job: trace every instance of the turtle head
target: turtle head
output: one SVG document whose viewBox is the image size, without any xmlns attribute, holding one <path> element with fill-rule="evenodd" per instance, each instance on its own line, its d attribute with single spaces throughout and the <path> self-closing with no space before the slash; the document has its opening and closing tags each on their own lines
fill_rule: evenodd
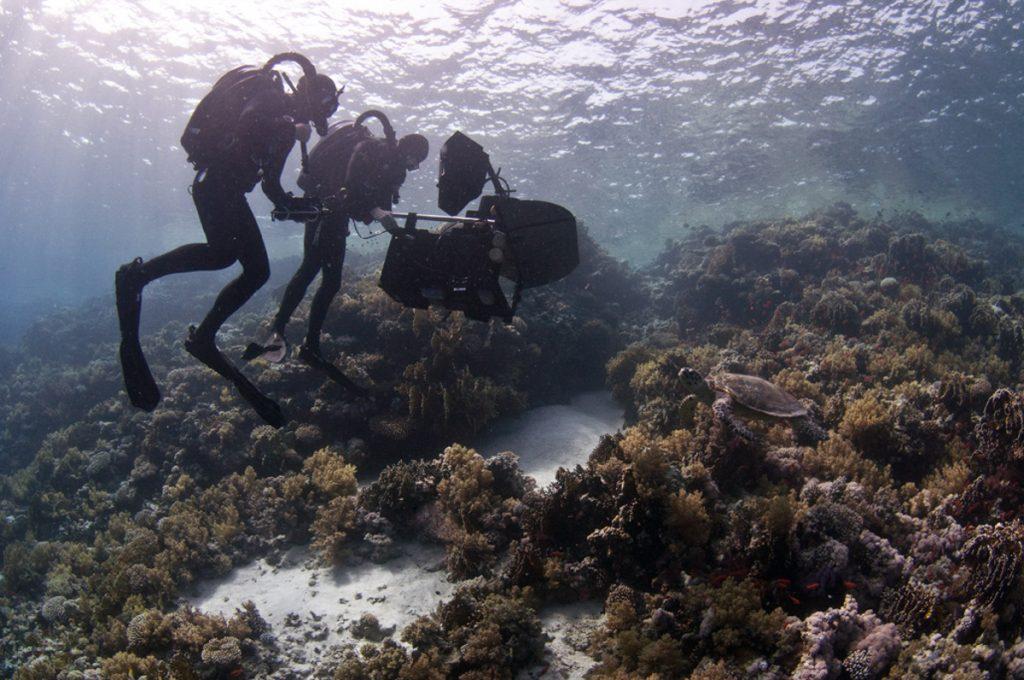
<svg viewBox="0 0 1024 680">
<path fill-rule="evenodd" d="M 682 387 L 687 392 L 693 394 L 702 399 L 709 399 L 713 396 L 713 392 L 702 375 L 697 371 L 690 367 L 682 367 L 677 374 Z"/>
</svg>

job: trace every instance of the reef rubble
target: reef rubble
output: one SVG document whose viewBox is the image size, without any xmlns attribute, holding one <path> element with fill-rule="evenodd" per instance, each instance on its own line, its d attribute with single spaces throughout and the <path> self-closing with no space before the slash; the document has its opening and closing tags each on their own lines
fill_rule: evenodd
<svg viewBox="0 0 1024 680">
<path fill-rule="evenodd" d="M 190 363 L 179 346 L 186 320 L 169 317 L 145 339 L 166 399 L 152 415 L 134 412 L 119 393 L 113 339 L 101 330 L 102 316 L 85 310 L 38 323 L 25 346 L 0 365 L 0 439 L 11 456 L 1 479 L 0 673 L 23 680 L 109 677 L 188 678 L 289 677 L 300 666 L 283 648 L 279 620 L 237 594 L 211 612 L 180 605 L 189 588 L 255 561 L 272 570 L 303 545 L 325 574 L 373 569 L 397 560 L 412 540 L 429 545 L 445 587 L 437 601 L 400 621 L 355 619 L 335 652 L 307 658 L 303 678 L 510 678 L 540 671 L 559 644 L 593 660 L 562 671 L 594 678 L 1024 678 L 1024 518 L 1021 514 L 1024 472 L 1024 290 L 1021 234 L 976 222 L 932 223 L 915 214 L 862 216 L 840 203 L 805 216 L 689 229 L 646 268 L 632 271 L 583 237 L 579 272 L 523 301 L 522 317 L 509 325 L 403 310 L 372 286 L 372 270 L 350 277 L 330 316 L 324 350 L 357 379 L 387 397 L 356 398 L 298 364 L 252 367 L 257 382 L 280 399 L 292 422 L 280 431 L 260 425 L 219 379 Z M 627 414 L 624 428 L 601 437 L 585 462 L 558 470 L 546 486 L 526 476 L 512 453 L 485 457 L 463 443 L 485 435 L 499 418 L 606 386 Z M 747 374 L 768 380 L 806 405 L 829 437 L 808 446 L 779 421 L 750 421 L 751 437 L 736 436 L 678 377 L 682 369 Z M 230 353 L 261 331 L 262 314 L 242 314 L 221 340 Z M 552 627 L 558 611 L 582 612 L 591 623 L 568 641 Z M 52 352 L 69 326 L 81 328 L 74 355 L 58 360 Z"/>
</svg>

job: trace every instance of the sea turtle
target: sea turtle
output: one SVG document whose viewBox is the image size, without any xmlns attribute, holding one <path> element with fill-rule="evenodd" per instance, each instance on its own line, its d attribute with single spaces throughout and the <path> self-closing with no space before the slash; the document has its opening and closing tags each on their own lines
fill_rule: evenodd
<svg viewBox="0 0 1024 680">
<path fill-rule="evenodd" d="M 711 404 L 715 419 L 746 440 L 753 441 L 758 437 L 735 415 L 758 418 L 773 418 L 788 421 L 797 442 L 809 444 L 827 439 L 827 432 L 813 420 L 807 407 L 790 394 L 770 382 L 754 376 L 730 373 L 715 373 L 706 378 L 693 368 L 685 367 L 678 371 L 678 376 L 684 388 L 691 393 L 686 399 L 697 399 Z"/>
</svg>

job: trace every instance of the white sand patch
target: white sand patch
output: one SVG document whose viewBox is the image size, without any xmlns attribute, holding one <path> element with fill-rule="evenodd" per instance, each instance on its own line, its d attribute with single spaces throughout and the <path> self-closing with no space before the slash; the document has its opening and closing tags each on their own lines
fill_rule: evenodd
<svg viewBox="0 0 1024 680">
<path fill-rule="evenodd" d="M 364 613 L 374 614 L 383 629 L 394 629 L 396 635 L 419 616 L 431 613 L 439 603 L 450 598 L 456 584 L 449 583 L 443 568 L 444 547 L 411 542 L 398 545 L 401 555 L 383 564 L 366 563 L 333 569 L 319 566 L 306 548 L 293 548 L 276 567 L 262 560 L 239 568 L 223 579 L 197 584 L 186 602 L 204 612 L 231 615 L 245 600 L 251 600 L 271 627 L 288 667 L 280 677 L 305 677 L 316 666 L 334 658 L 340 645 L 357 641 L 349 629 Z M 553 482 L 557 469 L 585 462 L 602 435 L 616 432 L 623 426 L 623 412 L 605 391 L 577 395 L 569 404 L 540 407 L 499 422 L 475 447 L 483 456 L 510 450 L 519 455 L 521 468 L 542 486 Z M 601 603 L 582 603 L 549 608 L 540 613 L 545 632 L 550 636 L 544 663 L 521 677 L 528 678 L 580 678 L 595 662 L 582 652 L 587 637 L 600 616 Z"/>
<path fill-rule="evenodd" d="M 559 679 L 572 680 L 583 679 L 585 674 L 598 663 L 584 652 L 593 633 L 600 625 L 602 617 L 602 603 L 597 600 L 549 607 L 539 612 L 544 631 L 549 637 L 542 663 L 519 674 L 518 680 L 552 680 Z"/>
<path fill-rule="evenodd" d="M 325 658 L 331 647 L 348 642 L 358 642 L 347 628 L 367 612 L 375 615 L 383 629 L 394 627 L 396 633 L 419 616 L 431 613 L 439 602 L 450 597 L 455 585 L 448 582 L 441 564 L 444 554 L 443 548 L 415 543 L 400 544 L 401 555 L 383 564 L 363 563 L 351 567 L 329 568 L 318 566 L 305 549 L 294 548 L 276 568 L 261 560 L 235 570 L 222 580 L 197 585 L 195 595 L 186 599 L 189 604 L 205 612 L 229 615 L 246 600 L 252 600 L 270 625 L 285 658 L 289 660 L 292 670 L 302 670 Z"/>
<path fill-rule="evenodd" d="M 484 456 L 491 456 L 503 451 L 512 451 L 519 455 L 522 472 L 535 478 L 539 486 L 543 487 L 554 481 L 557 470 L 561 467 L 571 468 L 586 461 L 602 435 L 615 433 L 624 425 L 623 409 L 616 404 L 608 392 L 601 391 L 581 394 L 573 398 L 568 405 L 544 406 L 529 410 L 514 418 L 502 419 L 483 437 L 473 447 Z"/>
</svg>

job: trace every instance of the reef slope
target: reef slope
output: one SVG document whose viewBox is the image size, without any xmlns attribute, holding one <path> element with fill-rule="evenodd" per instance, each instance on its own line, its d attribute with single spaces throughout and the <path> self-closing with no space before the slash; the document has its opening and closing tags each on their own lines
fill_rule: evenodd
<svg viewBox="0 0 1024 680">
<path fill-rule="evenodd" d="M 358 645 L 316 664 L 315 674 L 340 678 L 509 678 L 544 661 L 543 613 L 552 605 L 602 601 L 601 625 L 582 643 L 596 660 L 588 678 L 743 678 L 1020 677 L 1024 669 L 1022 630 L 1024 531 L 1022 520 L 1024 293 L 1020 272 L 1024 243 L 1019 234 L 976 222 L 933 224 L 915 215 L 863 217 L 838 204 L 805 217 L 689 229 L 643 271 L 630 271 L 584 238 L 582 267 L 574 276 L 531 297 L 514 325 L 486 325 L 399 309 L 374 288 L 371 275 L 352 279 L 332 311 L 326 350 L 359 379 L 389 387 L 389 400 L 354 399 L 297 364 L 253 370 L 260 385 L 280 397 L 293 422 L 280 432 L 260 426 L 222 383 L 190 362 L 179 348 L 185 322 L 172 319 L 146 337 L 166 401 L 151 415 L 131 411 L 119 393 L 112 341 L 100 335 L 62 363 L 50 357 L 69 326 L 81 337 L 102 320 L 86 313 L 35 327 L 30 344 L 0 361 L 3 436 L 19 464 L 2 482 L 3 671 L 18 678 L 287 676 L 293 673 L 256 607 L 239 602 L 229 617 L 175 607 L 189 585 L 258 559 L 278 560 L 297 544 L 340 569 L 387 562 L 411 536 L 436 545 L 452 590 L 435 609 L 381 641 Z M 542 488 L 523 474 L 513 456 L 483 457 L 465 445 L 501 417 L 607 384 L 628 415 L 624 431 L 602 438 L 586 461 Z M 814 446 L 798 445 L 784 422 L 750 421 L 755 437 L 741 437 L 684 390 L 676 374 L 683 368 L 756 374 L 802 399 L 830 436 Z M 222 342 L 232 352 L 258 333 L 262 314 L 240 317 Z M 359 488 L 356 469 L 377 479 Z"/>
</svg>

